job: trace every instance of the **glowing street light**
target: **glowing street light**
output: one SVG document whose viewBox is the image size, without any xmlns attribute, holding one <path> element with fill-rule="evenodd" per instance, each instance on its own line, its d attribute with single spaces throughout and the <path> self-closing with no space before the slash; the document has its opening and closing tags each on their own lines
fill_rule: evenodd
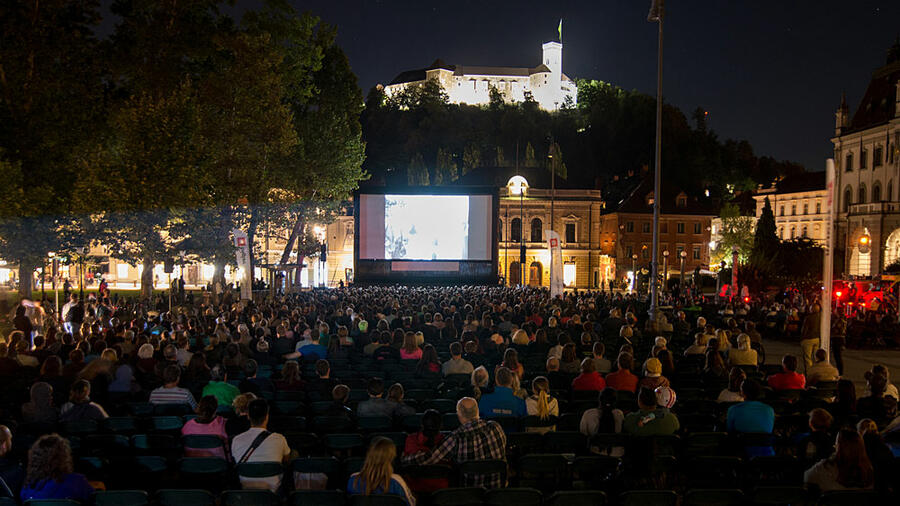
<svg viewBox="0 0 900 506">
<path fill-rule="evenodd" d="M 523 201 L 525 193 L 529 187 L 527 180 L 522 175 L 515 175 L 508 180 L 507 187 L 510 194 L 519 196 L 520 204 L 520 263 L 519 267 L 520 275 L 520 284 L 524 286 L 524 280 L 526 253 L 524 238 L 524 205 Z"/>
</svg>

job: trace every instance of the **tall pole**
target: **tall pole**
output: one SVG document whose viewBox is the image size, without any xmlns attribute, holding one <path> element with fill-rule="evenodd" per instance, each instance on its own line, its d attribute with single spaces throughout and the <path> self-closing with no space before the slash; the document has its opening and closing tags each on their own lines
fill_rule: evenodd
<svg viewBox="0 0 900 506">
<path fill-rule="evenodd" d="M 658 45 L 657 78 L 656 142 L 655 151 L 655 162 L 653 212 L 652 256 L 650 288 L 651 288 L 650 308 L 649 312 L 651 320 L 655 322 L 657 320 L 658 292 L 657 284 L 659 245 L 659 228 L 661 172 L 661 132 L 662 110 L 662 68 L 663 46 L 663 30 L 664 18 L 662 1 L 658 0 L 659 4 L 653 3 L 656 9 L 652 10 L 650 19 L 658 22 Z"/>
<path fill-rule="evenodd" d="M 830 355 L 831 321 L 833 278 L 834 240 L 835 233 L 834 226 L 835 202 L 835 164 L 833 159 L 827 159 L 826 164 L 826 203 L 825 210 L 826 214 L 825 233 L 826 231 L 823 265 L 823 287 L 821 305 L 821 331 L 820 348 L 826 351 L 826 356 Z"/>
<path fill-rule="evenodd" d="M 508 287 L 510 283 L 509 276 L 509 261 L 508 248 L 511 238 L 508 232 L 504 242 L 504 259 L 505 257 L 504 268 L 505 283 Z M 509 224 L 509 207 L 508 202 L 505 208 L 505 220 L 504 224 L 507 225 Z M 509 189 L 507 189 L 507 197 L 509 193 Z"/>
<path fill-rule="evenodd" d="M 520 263 L 519 267 L 520 279 L 520 286 L 525 286 L 525 256 L 526 251 L 524 237 L 524 205 L 523 201 L 524 195 L 524 188 L 520 188 L 519 194 L 520 198 Z"/>
</svg>

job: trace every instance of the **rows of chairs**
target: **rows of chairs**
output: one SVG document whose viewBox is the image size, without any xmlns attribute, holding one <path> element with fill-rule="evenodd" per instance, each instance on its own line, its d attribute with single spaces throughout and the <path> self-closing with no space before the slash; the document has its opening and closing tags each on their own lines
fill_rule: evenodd
<svg viewBox="0 0 900 506">
<path fill-rule="evenodd" d="M 612 497 L 601 491 L 562 491 L 546 494 L 532 488 L 511 488 L 488 490 L 477 488 L 449 488 L 437 491 L 425 499 L 425 505 L 436 506 L 560 506 L 694 506 L 872 506 L 883 504 L 886 499 L 875 492 L 865 491 L 845 491 L 829 492 L 815 499 L 801 487 L 780 486 L 776 487 L 758 487 L 747 493 L 736 489 L 689 489 L 680 495 L 672 490 L 631 490 Z M 97 491 L 86 505 L 70 500 L 30 500 L 24 506 L 181 506 L 188 504 L 198 506 L 406 506 L 403 498 L 391 495 L 348 495 L 339 490 L 296 491 L 284 499 L 266 490 L 227 490 L 217 496 L 203 489 L 166 489 L 157 491 L 152 497 L 142 490 Z M 14 501 L 0 497 L 0 506 L 16 506 Z"/>
</svg>

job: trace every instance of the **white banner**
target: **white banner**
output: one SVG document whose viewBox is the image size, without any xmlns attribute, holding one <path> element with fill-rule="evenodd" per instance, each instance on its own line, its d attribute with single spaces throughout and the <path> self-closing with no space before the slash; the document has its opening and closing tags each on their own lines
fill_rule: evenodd
<svg viewBox="0 0 900 506">
<path fill-rule="evenodd" d="M 826 159 L 825 215 L 825 241 L 823 263 L 823 286 L 821 302 L 821 330 L 820 347 L 826 352 L 826 356 L 830 354 L 831 307 L 833 283 L 834 239 L 835 234 L 834 223 L 835 204 L 834 200 L 835 194 L 835 165 L 833 159 Z"/>
<path fill-rule="evenodd" d="M 548 247 L 550 251 L 550 293 L 552 297 L 563 294 L 563 289 L 564 285 L 563 278 L 563 266 L 561 252 L 560 237 L 555 231 L 549 230 L 543 231 L 548 239 Z"/>
<path fill-rule="evenodd" d="M 252 276 L 250 265 L 248 237 L 246 233 L 239 229 L 234 229 L 233 232 L 237 267 L 241 270 L 242 274 L 240 282 L 241 300 L 247 300 L 252 299 Z"/>
</svg>

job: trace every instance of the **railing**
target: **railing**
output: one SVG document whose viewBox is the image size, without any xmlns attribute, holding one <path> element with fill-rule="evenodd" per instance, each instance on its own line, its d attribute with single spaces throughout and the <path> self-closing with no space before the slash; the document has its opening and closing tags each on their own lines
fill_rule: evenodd
<svg viewBox="0 0 900 506">
<path fill-rule="evenodd" d="M 876 203 L 856 204 L 849 205 L 849 215 L 885 214 L 900 213 L 900 203 L 888 202 L 874 202 Z"/>
</svg>

